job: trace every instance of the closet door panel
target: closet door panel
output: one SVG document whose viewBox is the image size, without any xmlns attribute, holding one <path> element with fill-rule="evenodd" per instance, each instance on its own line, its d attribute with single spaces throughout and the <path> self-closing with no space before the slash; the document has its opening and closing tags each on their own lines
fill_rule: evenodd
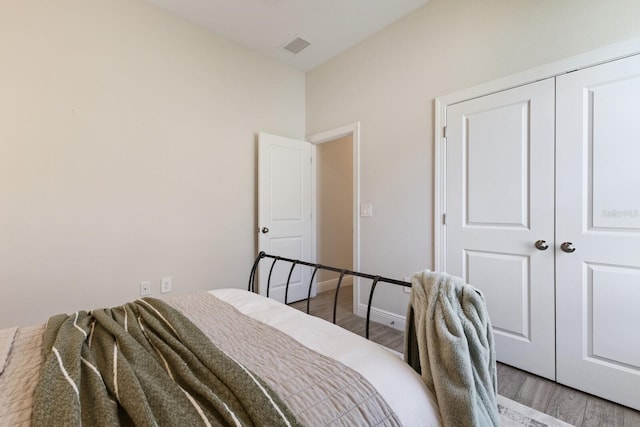
<svg viewBox="0 0 640 427">
<path fill-rule="evenodd" d="M 637 198 L 629 197 L 639 192 L 637 170 L 640 160 L 640 125 L 638 103 L 633 100 L 640 100 L 640 79 L 632 78 L 593 86 L 587 89 L 586 98 L 587 114 L 592 117 L 587 117 L 586 124 L 591 127 L 591 135 L 587 134 L 587 149 L 592 151 L 592 169 L 589 177 L 592 182 L 593 202 L 591 213 L 593 219 L 592 230 L 640 229 L 640 209 Z"/>
<path fill-rule="evenodd" d="M 586 69 L 558 77 L 557 82 L 556 200 L 557 220 L 556 240 L 558 245 L 570 241 L 575 251 L 558 249 L 556 262 L 557 344 L 558 382 L 640 409 L 640 334 L 638 330 L 638 308 L 640 304 L 640 115 L 640 57 L 636 56 Z"/>
<path fill-rule="evenodd" d="M 587 291 L 590 295 L 590 302 L 587 306 L 587 325 L 591 325 L 592 329 L 588 335 L 592 336 L 591 351 L 594 359 L 623 366 L 636 367 L 640 366 L 640 340 L 626 339 L 619 339 L 623 337 L 635 337 L 638 333 L 638 323 L 630 320 L 637 318 L 638 312 L 638 301 L 640 301 L 640 270 L 618 266 L 590 264 L 587 268 Z"/>
<path fill-rule="evenodd" d="M 554 158 L 554 80 L 547 80 L 467 101 L 447 107 L 446 178 L 446 245 L 445 268 L 448 273 L 462 277 L 485 294 L 494 330 L 497 360 L 555 380 L 554 289 L 553 254 L 554 236 L 553 180 Z M 535 249 L 536 240 L 545 240 L 549 250 Z"/>
<path fill-rule="evenodd" d="M 467 203 L 465 211 L 465 224 L 469 226 L 482 226 L 527 228 L 528 224 L 529 144 L 529 125 L 530 107 L 528 99 L 523 99 L 510 105 L 504 105 L 488 110 L 465 115 L 463 132 L 466 137 L 463 149 L 466 153 L 466 193 Z"/>
<path fill-rule="evenodd" d="M 531 292 L 529 257 L 520 255 L 473 251 L 468 250 L 464 252 L 467 256 L 465 270 L 467 274 L 467 281 L 481 288 L 486 299 L 493 327 L 502 336 L 527 342 L 531 339 L 531 328 L 530 319 L 531 301 L 529 296 Z M 510 284 L 509 286 L 495 286 L 496 277 L 500 277 L 500 280 Z M 512 304 L 505 305 L 503 301 L 508 301 Z"/>
</svg>

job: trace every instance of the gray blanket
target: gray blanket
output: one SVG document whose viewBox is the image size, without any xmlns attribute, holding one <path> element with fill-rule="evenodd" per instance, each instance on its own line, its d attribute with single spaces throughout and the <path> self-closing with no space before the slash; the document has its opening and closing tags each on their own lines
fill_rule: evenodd
<svg viewBox="0 0 640 427">
<path fill-rule="evenodd" d="M 297 426 L 297 422 L 286 406 L 259 378 L 217 347 L 190 321 L 178 311 L 160 300 L 147 298 L 113 309 L 103 309 L 56 316 L 49 319 L 44 336 L 45 361 L 35 395 L 33 414 L 33 426 L 72 425 L 112 426 L 121 424 L 146 426 L 163 425 Z"/>
<path fill-rule="evenodd" d="M 498 426 L 496 364 L 491 325 L 484 298 L 480 292 L 457 277 L 426 271 L 413 275 L 405 344 L 405 360 L 419 372 L 427 386 L 435 395 L 444 426 Z"/>
<path fill-rule="evenodd" d="M 374 387 L 362 376 L 340 363 L 306 348 L 294 339 L 276 329 L 248 317 L 207 292 L 170 297 L 166 302 L 186 316 L 220 349 L 260 378 L 279 396 L 300 423 L 306 426 L 362 426 L 397 427 L 399 422 L 397 417 Z M 4 363 L 4 372 L 0 373 L 0 425 L 31 426 L 33 419 L 33 396 L 44 365 L 43 353 L 45 324 L 15 329 L 0 332 L 0 349 L 9 348 L 9 352 L 3 361 L 0 356 L 0 365 Z M 158 424 L 168 425 L 163 418 Z M 188 425 L 182 422 L 177 425 Z"/>
</svg>

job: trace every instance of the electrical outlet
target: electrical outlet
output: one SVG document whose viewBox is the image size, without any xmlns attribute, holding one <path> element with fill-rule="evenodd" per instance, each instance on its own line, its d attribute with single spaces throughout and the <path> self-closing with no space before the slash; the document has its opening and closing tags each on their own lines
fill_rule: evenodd
<svg viewBox="0 0 640 427">
<path fill-rule="evenodd" d="M 143 296 L 150 295 L 151 293 L 151 281 L 141 281 L 140 284 L 140 295 Z"/>
<path fill-rule="evenodd" d="M 170 277 L 163 277 L 161 280 L 161 293 L 168 293 L 172 291 L 172 278 Z"/>
</svg>

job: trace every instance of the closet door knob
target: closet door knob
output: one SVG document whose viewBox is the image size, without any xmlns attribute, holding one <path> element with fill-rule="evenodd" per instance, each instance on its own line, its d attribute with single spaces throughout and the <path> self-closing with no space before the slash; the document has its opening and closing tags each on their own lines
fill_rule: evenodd
<svg viewBox="0 0 640 427">
<path fill-rule="evenodd" d="M 535 243 L 535 247 L 540 250 L 547 250 L 549 246 L 547 244 L 545 240 L 537 240 Z"/>
<path fill-rule="evenodd" d="M 567 253 L 571 253 L 575 251 L 576 250 L 573 246 L 572 242 L 563 242 L 560 247 L 561 247 L 561 250 Z"/>
<path fill-rule="evenodd" d="M 264 226 L 261 230 L 261 232 L 265 234 L 268 233 L 269 233 L 269 228 L 265 227 Z"/>
</svg>

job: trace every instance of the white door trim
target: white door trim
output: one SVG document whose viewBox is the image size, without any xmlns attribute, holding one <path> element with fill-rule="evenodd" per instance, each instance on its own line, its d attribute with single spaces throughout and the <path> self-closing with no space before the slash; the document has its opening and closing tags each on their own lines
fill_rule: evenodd
<svg viewBox="0 0 640 427">
<path fill-rule="evenodd" d="M 444 134 L 444 127 L 446 123 L 446 110 L 447 106 L 474 98 L 509 89 L 537 81 L 623 58 L 640 53 L 640 38 L 635 38 L 591 51 L 529 70 L 439 97 L 435 99 L 434 111 L 435 115 L 434 124 L 434 269 L 441 271 L 446 271 L 445 255 L 446 247 L 446 228 L 443 221 L 446 203 L 446 166 L 446 138 Z"/>
<path fill-rule="evenodd" d="M 306 140 L 313 144 L 312 151 L 312 157 L 313 159 L 312 170 L 312 241 L 314 242 L 312 250 L 314 260 L 316 260 L 317 213 L 317 207 L 316 200 L 317 194 L 316 189 L 316 145 L 340 138 L 345 136 L 352 135 L 353 157 L 353 271 L 359 271 L 360 265 L 360 218 L 359 214 L 360 198 L 360 121 L 308 136 Z M 357 305 L 360 299 L 360 284 L 358 279 L 354 280 L 353 294 L 354 313 L 357 312 Z"/>
</svg>

